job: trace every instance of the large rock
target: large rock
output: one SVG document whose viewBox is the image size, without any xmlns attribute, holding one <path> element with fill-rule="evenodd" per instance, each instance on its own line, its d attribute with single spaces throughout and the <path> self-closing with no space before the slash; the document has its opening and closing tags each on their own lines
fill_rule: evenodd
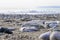
<svg viewBox="0 0 60 40">
<path fill-rule="evenodd" d="M 55 31 L 53 32 L 52 32 L 50 36 L 50 40 L 60 40 L 60 32 L 59 31 Z"/>
<path fill-rule="evenodd" d="M 45 40 L 49 40 L 50 35 L 50 31 L 45 33 L 44 33 L 39 36 L 39 39 Z"/>
</svg>

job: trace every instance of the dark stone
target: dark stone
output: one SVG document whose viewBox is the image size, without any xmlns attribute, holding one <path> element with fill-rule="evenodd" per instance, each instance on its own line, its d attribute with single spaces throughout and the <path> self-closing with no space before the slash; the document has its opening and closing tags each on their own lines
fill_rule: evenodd
<svg viewBox="0 0 60 40">
<path fill-rule="evenodd" d="M 13 32 L 7 28 L 3 28 L 3 26 L 0 30 L 1 34 L 2 33 L 12 34 Z"/>
</svg>

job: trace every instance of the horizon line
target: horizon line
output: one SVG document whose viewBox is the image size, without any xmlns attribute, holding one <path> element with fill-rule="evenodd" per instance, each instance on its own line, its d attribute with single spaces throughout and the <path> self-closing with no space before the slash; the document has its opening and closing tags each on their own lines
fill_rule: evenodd
<svg viewBox="0 0 60 40">
<path fill-rule="evenodd" d="M 38 6 L 40 7 L 36 7 L 39 8 L 60 8 L 60 6 Z"/>
</svg>

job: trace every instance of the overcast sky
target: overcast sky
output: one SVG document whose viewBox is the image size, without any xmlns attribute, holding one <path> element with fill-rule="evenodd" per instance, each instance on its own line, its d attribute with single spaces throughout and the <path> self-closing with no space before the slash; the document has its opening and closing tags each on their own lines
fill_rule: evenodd
<svg viewBox="0 0 60 40">
<path fill-rule="evenodd" d="M 60 0 L 0 0 L 0 10 L 10 10 L 23 9 L 27 9 L 25 8 L 29 9 L 33 9 L 41 6 L 60 6 Z"/>
<path fill-rule="evenodd" d="M 60 6 L 60 0 L 0 0 L 0 9 L 9 9 L 16 8 L 14 9 L 19 8 L 34 8 L 38 6 Z"/>
</svg>

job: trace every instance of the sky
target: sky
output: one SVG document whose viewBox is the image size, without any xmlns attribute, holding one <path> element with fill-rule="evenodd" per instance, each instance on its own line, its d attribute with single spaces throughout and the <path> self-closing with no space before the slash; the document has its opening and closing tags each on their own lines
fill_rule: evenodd
<svg viewBox="0 0 60 40">
<path fill-rule="evenodd" d="M 0 0 L 0 8 L 1 12 L 3 9 L 4 11 L 7 10 L 11 10 L 11 11 L 16 10 L 19 9 L 17 10 L 24 9 L 33 9 L 37 8 L 41 6 L 59 6 L 60 8 L 60 0 Z"/>
</svg>

